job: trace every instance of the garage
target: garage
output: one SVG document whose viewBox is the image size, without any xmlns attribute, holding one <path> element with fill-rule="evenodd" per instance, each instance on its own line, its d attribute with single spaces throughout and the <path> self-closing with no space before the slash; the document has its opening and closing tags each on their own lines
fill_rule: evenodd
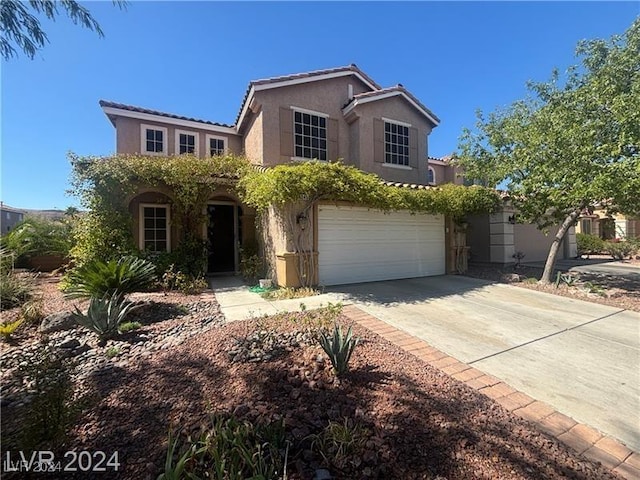
<svg viewBox="0 0 640 480">
<path fill-rule="evenodd" d="M 324 285 L 333 285 L 438 275 L 445 274 L 445 238 L 444 219 L 443 215 L 413 214 L 405 211 L 387 213 L 362 207 L 327 205 L 319 205 L 318 210 L 318 246 L 319 284 Z"/>
</svg>

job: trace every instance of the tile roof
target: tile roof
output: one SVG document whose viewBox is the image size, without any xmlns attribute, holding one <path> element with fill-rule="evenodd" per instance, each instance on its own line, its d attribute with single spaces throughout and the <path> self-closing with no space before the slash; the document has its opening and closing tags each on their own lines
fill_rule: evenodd
<svg viewBox="0 0 640 480">
<path fill-rule="evenodd" d="M 352 64 L 345 66 L 318 70 L 300 73 L 255 80 L 250 82 L 250 85 L 261 85 L 299 79 L 311 78 L 317 76 L 326 75 L 334 73 L 346 72 L 350 71 L 359 74 L 375 87 L 378 89 L 382 88 L 378 84 L 361 70 L 357 66 L 356 64 Z"/>
<path fill-rule="evenodd" d="M 99 103 L 101 107 L 105 107 L 116 108 L 133 112 L 149 114 L 180 120 L 191 121 L 204 124 L 222 127 L 233 128 L 235 126 L 221 123 L 208 121 L 194 118 L 172 114 L 168 113 L 129 105 L 104 100 L 100 100 Z"/>
</svg>

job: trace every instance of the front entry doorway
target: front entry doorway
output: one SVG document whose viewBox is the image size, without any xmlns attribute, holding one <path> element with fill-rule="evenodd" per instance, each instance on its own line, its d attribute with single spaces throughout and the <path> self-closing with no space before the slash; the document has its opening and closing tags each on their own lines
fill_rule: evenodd
<svg viewBox="0 0 640 480">
<path fill-rule="evenodd" d="M 209 243 L 208 266 L 208 273 L 232 273 L 237 270 L 236 260 L 237 256 L 236 245 L 237 222 L 236 207 L 232 202 L 218 202 L 207 205 L 208 223 L 208 237 Z"/>
</svg>

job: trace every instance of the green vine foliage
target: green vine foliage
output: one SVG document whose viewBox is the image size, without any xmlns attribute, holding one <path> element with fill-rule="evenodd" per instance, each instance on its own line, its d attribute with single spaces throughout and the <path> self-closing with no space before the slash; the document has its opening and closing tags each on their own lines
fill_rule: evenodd
<svg viewBox="0 0 640 480">
<path fill-rule="evenodd" d="M 205 219 L 202 213 L 213 188 L 220 185 L 231 185 L 234 180 L 243 176 L 250 166 L 244 157 L 231 155 L 215 156 L 204 161 L 192 155 L 159 158 L 139 155 L 118 155 L 107 157 L 81 157 L 74 154 L 68 154 L 72 165 L 71 193 L 79 197 L 83 205 L 89 211 L 82 218 L 74 232 L 76 247 L 70 252 L 77 264 L 96 258 L 107 261 L 136 251 L 132 234 L 132 222 L 127 203 L 140 186 L 166 188 L 171 192 L 173 222 L 178 224 L 184 240 L 190 240 L 199 231 Z"/>
<path fill-rule="evenodd" d="M 325 162 L 309 161 L 279 165 L 264 172 L 250 171 L 240 179 L 239 188 L 244 202 L 261 211 L 266 210 L 271 205 L 282 208 L 289 203 L 302 201 L 308 205 L 320 200 L 337 201 L 346 201 L 386 211 L 397 210 L 407 210 L 416 213 L 446 214 L 458 220 L 469 214 L 495 211 L 502 204 L 498 194 L 493 190 L 478 186 L 467 187 L 459 185 L 450 184 L 424 189 L 401 188 L 385 184 L 378 176 L 338 162 Z"/>
<path fill-rule="evenodd" d="M 399 188 L 384 184 L 378 176 L 338 162 L 303 162 L 281 165 L 264 171 L 252 167 L 244 157 L 232 155 L 216 156 L 206 160 L 190 155 L 157 158 L 139 155 L 118 155 L 107 157 L 81 157 L 70 153 L 72 168 L 72 193 L 78 196 L 88 212 L 82 216 L 74 230 L 75 245 L 70 254 L 78 266 L 94 259 L 106 261 L 137 252 L 132 233 L 132 220 L 127 204 L 141 186 L 156 187 L 171 192 L 172 206 L 172 221 L 178 225 L 181 237 L 176 246 L 179 254 L 179 245 L 183 244 L 190 265 L 205 265 L 204 254 L 206 250 L 198 239 L 206 217 L 202 212 L 214 188 L 223 185 L 235 190 L 246 204 L 263 212 L 271 205 L 282 208 L 289 204 L 302 204 L 306 209 L 319 200 L 346 201 L 387 211 L 400 210 L 449 215 L 455 219 L 461 219 L 467 214 L 494 211 L 501 203 L 495 191 L 478 186 L 468 187 L 452 185 L 423 189 Z M 168 263 L 180 263 L 173 255 L 164 259 Z"/>
</svg>

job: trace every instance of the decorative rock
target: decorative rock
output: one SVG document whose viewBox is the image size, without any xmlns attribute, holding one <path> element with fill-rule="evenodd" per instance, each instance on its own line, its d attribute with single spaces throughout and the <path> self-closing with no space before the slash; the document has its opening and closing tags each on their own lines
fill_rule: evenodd
<svg viewBox="0 0 640 480">
<path fill-rule="evenodd" d="M 77 349 L 81 345 L 80 341 L 74 338 L 70 338 L 59 344 L 57 346 L 62 349 Z"/>
<path fill-rule="evenodd" d="M 59 313 L 52 314 L 44 318 L 38 329 L 40 333 L 50 333 L 74 329 L 79 325 L 77 323 L 73 317 L 71 312 L 57 312 Z"/>
</svg>

